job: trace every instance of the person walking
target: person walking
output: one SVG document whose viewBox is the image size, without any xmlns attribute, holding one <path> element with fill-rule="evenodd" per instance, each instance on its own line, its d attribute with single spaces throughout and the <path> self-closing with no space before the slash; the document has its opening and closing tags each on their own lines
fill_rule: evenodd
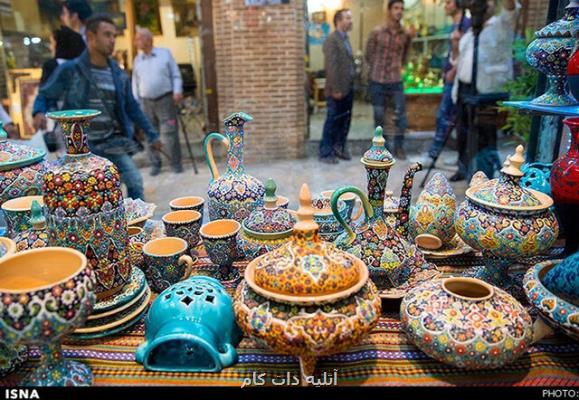
<svg viewBox="0 0 579 400">
<path fill-rule="evenodd" d="M 63 4 L 61 10 L 60 18 L 63 25 L 74 30 L 81 35 L 85 43 L 87 42 L 86 27 L 86 20 L 92 16 L 92 9 L 87 0 L 66 0 Z"/>
<path fill-rule="evenodd" d="M 442 76 L 444 84 L 442 98 L 436 116 L 436 123 L 435 136 L 428 150 L 418 161 L 425 167 L 429 167 L 437 156 L 442 151 L 449 125 L 454 123 L 456 112 L 456 107 L 452 99 L 452 91 L 457 67 L 451 63 L 452 51 L 452 42 L 449 34 L 449 50 L 443 65 Z M 470 18 L 465 16 L 462 9 L 457 5 L 457 0 L 444 0 L 444 4 L 445 14 L 452 19 L 452 28 L 451 33 L 457 32 L 464 33 L 470 28 L 471 24 Z"/>
<path fill-rule="evenodd" d="M 355 69 L 353 54 L 348 35 L 352 28 L 352 15 L 350 9 L 342 9 L 337 11 L 334 17 L 335 30 L 328 38 L 323 45 L 326 76 L 325 95 L 326 93 L 327 114 L 319 151 L 320 161 L 330 164 L 338 163 L 337 157 L 346 161 L 351 159 L 350 151 L 347 147 L 347 138 L 350 127 L 354 95 L 353 84 Z"/>
<path fill-rule="evenodd" d="M 406 65 L 412 37 L 410 33 L 405 30 L 401 23 L 404 11 L 404 0 L 385 0 L 386 10 L 386 23 L 382 26 L 376 27 L 370 34 L 367 42 L 365 56 L 369 73 L 369 89 L 373 110 L 375 126 L 384 126 L 386 99 L 391 98 L 394 103 L 394 121 L 396 128 L 394 139 L 394 156 L 398 159 L 405 160 L 406 156 L 404 149 L 404 134 L 408 125 L 407 120 L 404 91 L 402 79 L 402 67 Z M 389 135 L 385 135 L 386 145 L 390 147 Z"/>
<path fill-rule="evenodd" d="M 173 172 L 178 173 L 184 172 L 181 161 L 181 150 L 179 140 L 179 129 L 177 120 L 178 106 L 183 97 L 183 81 L 178 67 L 169 49 L 156 47 L 153 46 L 153 35 L 148 29 L 140 28 L 136 31 L 135 42 L 137 49 L 141 52 L 135 57 L 132 81 L 132 87 L 133 93 L 140 103 L 144 111 L 160 133 L 169 151 Z M 150 176 L 155 176 L 160 173 L 162 165 L 161 155 L 156 151 L 148 148 L 149 157 L 152 165 Z"/>
<path fill-rule="evenodd" d="M 122 182 L 126 185 L 129 197 L 136 199 L 144 199 L 143 179 L 131 156 L 141 149 L 134 139 L 133 123 L 141 128 L 147 136 L 151 146 L 156 149 L 162 149 L 159 135 L 142 111 L 138 103 L 133 96 L 128 76 L 119 67 L 111 57 L 114 50 L 117 28 L 112 20 L 106 16 L 95 16 L 87 20 L 87 48 L 78 58 L 66 62 L 58 67 L 46 83 L 40 87 L 33 109 L 35 129 L 45 129 L 47 105 L 62 99 L 61 109 L 95 109 L 101 111 L 100 115 L 93 120 L 87 134 L 90 149 L 93 153 L 106 158 L 115 164 L 120 173 Z"/>
<path fill-rule="evenodd" d="M 85 50 L 86 46 L 80 34 L 70 28 L 64 26 L 53 31 L 51 39 L 51 50 L 53 57 L 42 65 L 42 72 L 40 80 L 40 86 L 47 82 L 49 78 L 59 65 L 68 60 L 71 60 L 78 57 Z"/>
<path fill-rule="evenodd" d="M 452 96 L 457 105 L 459 126 L 457 130 L 459 154 L 458 171 L 448 179 L 454 181 L 469 179 L 471 174 L 470 167 L 470 156 L 467 151 L 467 142 L 469 131 L 475 127 L 469 126 L 468 107 L 463 100 L 475 92 L 479 94 L 488 94 L 500 92 L 508 81 L 513 79 L 513 65 L 512 56 L 515 26 L 518 12 L 522 6 L 515 0 L 505 0 L 499 16 L 495 15 L 497 6 L 496 0 L 487 0 L 483 27 L 479 37 L 477 65 L 476 88 L 473 88 L 474 35 L 471 27 L 464 35 L 453 33 L 453 39 L 459 51 L 453 52 L 454 59 L 453 63 L 457 63 L 457 72 L 453 88 Z M 501 165 L 497 148 L 497 128 L 495 120 L 491 118 L 480 118 L 476 126 L 477 138 L 476 170 L 481 170 L 491 179 L 496 169 L 500 169 Z"/>
</svg>

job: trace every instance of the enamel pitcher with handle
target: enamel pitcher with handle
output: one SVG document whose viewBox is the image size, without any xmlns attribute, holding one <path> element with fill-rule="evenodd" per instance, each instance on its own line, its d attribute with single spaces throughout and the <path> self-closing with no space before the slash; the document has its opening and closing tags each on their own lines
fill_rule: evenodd
<svg viewBox="0 0 579 400">
<path fill-rule="evenodd" d="M 246 122 L 252 121 L 252 117 L 242 112 L 237 112 L 224 119 L 225 135 L 218 133 L 211 133 L 205 138 L 204 145 L 206 157 L 212 176 L 208 190 L 208 207 L 210 220 L 225 219 L 233 219 L 241 223 L 254 209 L 263 205 L 265 189 L 263 184 L 259 180 L 245 172 L 243 160 L 244 126 Z M 227 147 L 227 172 L 221 176 L 216 166 L 211 145 L 213 140 L 220 140 Z"/>
<path fill-rule="evenodd" d="M 408 210 L 411 198 L 411 190 L 415 173 L 421 170 L 421 165 L 417 163 L 411 165 L 405 175 L 400 199 L 396 225 L 391 227 L 384 212 L 384 204 L 385 192 L 389 171 L 395 161 L 386 148 L 384 139 L 382 135 L 382 128 L 378 127 L 375 131 L 372 146 L 364 155 L 361 161 L 365 165 L 368 175 L 368 196 L 355 186 L 346 186 L 334 191 L 331 201 L 332 210 L 336 218 L 345 230 L 335 241 L 336 246 L 362 259 L 369 269 L 371 278 L 375 282 L 379 289 L 393 289 L 414 281 L 419 271 L 433 270 L 432 266 L 427 263 L 419 249 L 407 241 L 408 223 Z M 338 202 L 341 196 L 347 193 L 353 193 L 361 199 L 365 213 L 365 218 L 351 226 L 345 220 L 338 212 Z"/>
</svg>

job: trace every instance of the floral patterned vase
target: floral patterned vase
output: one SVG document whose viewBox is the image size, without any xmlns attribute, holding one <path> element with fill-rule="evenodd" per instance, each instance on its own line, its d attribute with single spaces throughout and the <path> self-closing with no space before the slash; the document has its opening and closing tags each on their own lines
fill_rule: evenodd
<svg viewBox="0 0 579 400">
<path fill-rule="evenodd" d="M 454 237 L 456 233 L 454 226 L 454 222 L 456 209 L 456 197 L 453 190 L 445 176 L 437 171 L 428 182 L 418 198 L 415 206 L 410 208 L 410 235 L 420 245 L 419 235 L 429 235 L 438 240 L 436 248 L 441 248 L 445 244 L 450 242 Z"/>
<path fill-rule="evenodd" d="M 570 255 L 579 250 L 579 214 L 578 210 L 579 206 L 579 117 L 567 118 L 563 122 L 570 128 L 571 134 L 571 144 L 568 153 L 560 156 L 553 164 L 551 175 L 551 188 L 553 197 L 566 238 L 565 254 Z"/>
<path fill-rule="evenodd" d="M 44 177 L 43 189 L 45 206 L 48 212 L 47 222 L 51 246 L 61 246 L 74 248 L 85 254 L 96 275 L 95 292 L 99 300 L 112 296 L 120 291 L 131 275 L 131 266 L 129 257 L 127 225 L 119 172 L 115 165 L 106 159 L 93 155 L 90 151 L 84 130 L 88 128 L 89 122 L 101 112 L 93 110 L 71 110 L 49 113 L 46 116 L 61 123 L 67 147 L 67 153 L 60 163 L 51 166 Z"/>
<path fill-rule="evenodd" d="M 210 220 L 225 219 L 234 219 L 240 223 L 256 208 L 263 205 L 263 198 L 265 191 L 263 184 L 257 179 L 246 173 L 243 160 L 244 133 L 244 126 L 246 122 L 252 121 L 252 117 L 244 113 L 239 112 L 231 115 L 225 119 L 225 136 L 218 133 L 211 133 L 205 138 L 204 147 L 207 161 L 212 174 L 212 178 L 209 184 L 208 195 L 208 208 Z M 219 175 L 214 159 L 211 143 L 215 139 L 220 140 L 227 148 L 227 170 L 223 177 Z"/>
<path fill-rule="evenodd" d="M 547 92 L 531 101 L 534 105 L 565 106 L 578 104 L 577 100 L 569 93 L 567 82 L 567 67 L 576 43 L 575 35 L 577 20 L 579 13 L 579 1 L 571 0 L 563 17 L 559 20 L 553 22 L 535 33 L 536 39 L 527 47 L 527 60 L 532 67 L 547 75 L 548 81 L 548 87 Z"/>
<path fill-rule="evenodd" d="M 94 271 L 88 264 L 85 256 L 76 250 L 64 248 L 41 248 L 15 254 L 0 260 L 0 296 L 2 303 L 0 310 L 0 341 L 9 345 L 25 344 L 39 347 L 41 352 L 40 364 L 19 385 L 28 386 L 86 386 L 92 383 L 92 372 L 86 365 L 65 359 L 61 350 L 61 338 L 84 324 L 93 309 L 96 297 L 93 291 L 94 283 Z"/>
<path fill-rule="evenodd" d="M 0 122 L 0 206 L 6 201 L 15 198 L 42 194 L 42 177 L 45 171 L 47 163 L 44 160 L 46 152 L 42 150 L 23 145 L 11 143 L 7 137 L 7 133 L 4 131 L 2 122 Z"/>
<path fill-rule="evenodd" d="M 253 260 L 245 269 L 245 280 L 238 286 L 234 300 L 235 315 L 240 328 L 248 335 L 266 344 L 275 351 L 299 357 L 303 384 L 308 381 L 303 378 L 314 375 L 317 357 L 344 351 L 361 340 L 376 324 L 381 312 L 381 302 L 376 287 L 369 278 L 367 268 L 361 260 L 350 254 L 337 249 L 333 244 L 323 241 L 318 234 L 318 226 L 314 219 L 314 210 L 311 205 L 311 195 L 308 187 L 304 184 L 300 192 L 300 208 L 297 213 L 298 221 L 289 242 L 280 247 Z"/>
<path fill-rule="evenodd" d="M 24 251 L 29 249 L 47 247 L 49 241 L 49 237 L 46 224 L 46 220 L 43 209 L 38 202 L 33 200 L 30 212 L 31 213 L 30 222 L 32 228 L 17 235 L 14 240 L 16 244 L 16 248 L 18 252 Z"/>
<path fill-rule="evenodd" d="M 485 259 L 485 266 L 469 271 L 473 276 L 510 291 L 518 297 L 523 295 L 520 285 L 515 285 L 508 274 L 508 267 L 518 259 L 537 255 L 549 249 L 557 238 L 559 230 L 556 218 L 551 208 L 553 200 L 544 193 L 522 187 L 519 182 L 523 174 L 520 168 L 524 161 L 524 146 L 517 146 L 515 154 L 508 157 L 498 179 L 493 179 L 474 187 L 469 187 L 466 192 L 466 200 L 459 206 L 455 226 L 458 234 L 466 244 L 483 252 Z"/>
<path fill-rule="evenodd" d="M 402 301 L 400 310 L 403 329 L 416 346 L 431 357 L 441 362 L 465 369 L 482 369 L 499 368 L 524 354 L 533 339 L 532 320 L 523 306 L 509 294 L 480 280 L 471 278 L 447 278 L 427 282 L 411 291 Z"/>
</svg>

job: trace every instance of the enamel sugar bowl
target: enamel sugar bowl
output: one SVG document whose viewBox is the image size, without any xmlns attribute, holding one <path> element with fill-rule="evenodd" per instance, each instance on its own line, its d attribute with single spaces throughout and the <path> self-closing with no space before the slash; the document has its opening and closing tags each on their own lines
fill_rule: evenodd
<svg viewBox="0 0 579 400">
<path fill-rule="evenodd" d="M 400 310 L 402 326 L 413 343 L 431 357 L 437 360 L 460 368 L 471 369 L 483 369 L 498 368 L 516 359 L 524 353 L 533 340 L 532 320 L 523 306 L 509 294 L 478 279 L 460 277 L 454 278 L 438 279 L 425 283 L 414 289 L 403 299 Z"/>
<path fill-rule="evenodd" d="M 266 194 L 264 199 L 265 203 L 263 207 L 259 207 L 250 214 L 242 223 L 242 228 L 238 235 L 237 241 L 240 252 L 245 258 L 250 260 L 275 249 L 288 241 L 291 236 L 295 220 L 294 216 L 286 209 L 279 207 L 277 204 L 278 199 L 275 193 L 277 188 L 275 182 L 270 177 L 265 185 Z"/>
<path fill-rule="evenodd" d="M 300 208 L 297 213 L 298 217 L 291 240 L 283 246 L 252 261 L 245 270 L 245 280 L 237 288 L 234 303 L 236 318 L 241 329 L 249 336 L 256 338 L 277 352 L 299 356 L 303 385 L 305 376 L 313 376 L 317 357 L 341 352 L 360 341 L 376 324 L 381 312 L 381 302 L 376 287 L 369 278 L 368 269 L 360 259 L 336 248 L 333 244 L 323 241 L 318 234 L 318 225 L 314 222 L 309 188 L 304 183 L 300 192 Z"/>
<path fill-rule="evenodd" d="M 464 242 L 474 248 L 482 251 L 485 258 L 485 265 L 474 272 L 475 277 L 500 287 L 515 290 L 508 275 L 508 268 L 517 259 L 534 256 L 547 250 L 553 245 L 558 235 L 559 227 L 554 213 L 550 209 L 554 201 L 545 194 L 531 189 L 523 188 L 520 184 L 520 179 L 523 175 L 520 168 L 524 161 L 523 146 L 517 146 L 515 155 L 509 156 L 502 169 L 500 177 L 467 189 L 466 200 L 459 206 L 455 225 L 457 232 Z"/>
</svg>

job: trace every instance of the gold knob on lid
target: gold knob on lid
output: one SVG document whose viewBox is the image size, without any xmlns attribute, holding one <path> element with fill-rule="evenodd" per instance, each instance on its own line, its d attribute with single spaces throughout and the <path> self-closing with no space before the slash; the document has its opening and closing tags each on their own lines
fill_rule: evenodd
<svg viewBox="0 0 579 400">
<path fill-rule="evenodd" d="M 312 206 L 311 193 L 308 185 L 304 183 L 301 188 L 299 194 L 299 200 L 300 206 L 297 212 L 297 216 L 298 222 L 294 225 L 294 230 L 301 230 L 305 231 L 310 230 L 315 230 L 319 229 L 319 225 L 314 221 L 314 215 L 315 211 Z"/>
</svg>

